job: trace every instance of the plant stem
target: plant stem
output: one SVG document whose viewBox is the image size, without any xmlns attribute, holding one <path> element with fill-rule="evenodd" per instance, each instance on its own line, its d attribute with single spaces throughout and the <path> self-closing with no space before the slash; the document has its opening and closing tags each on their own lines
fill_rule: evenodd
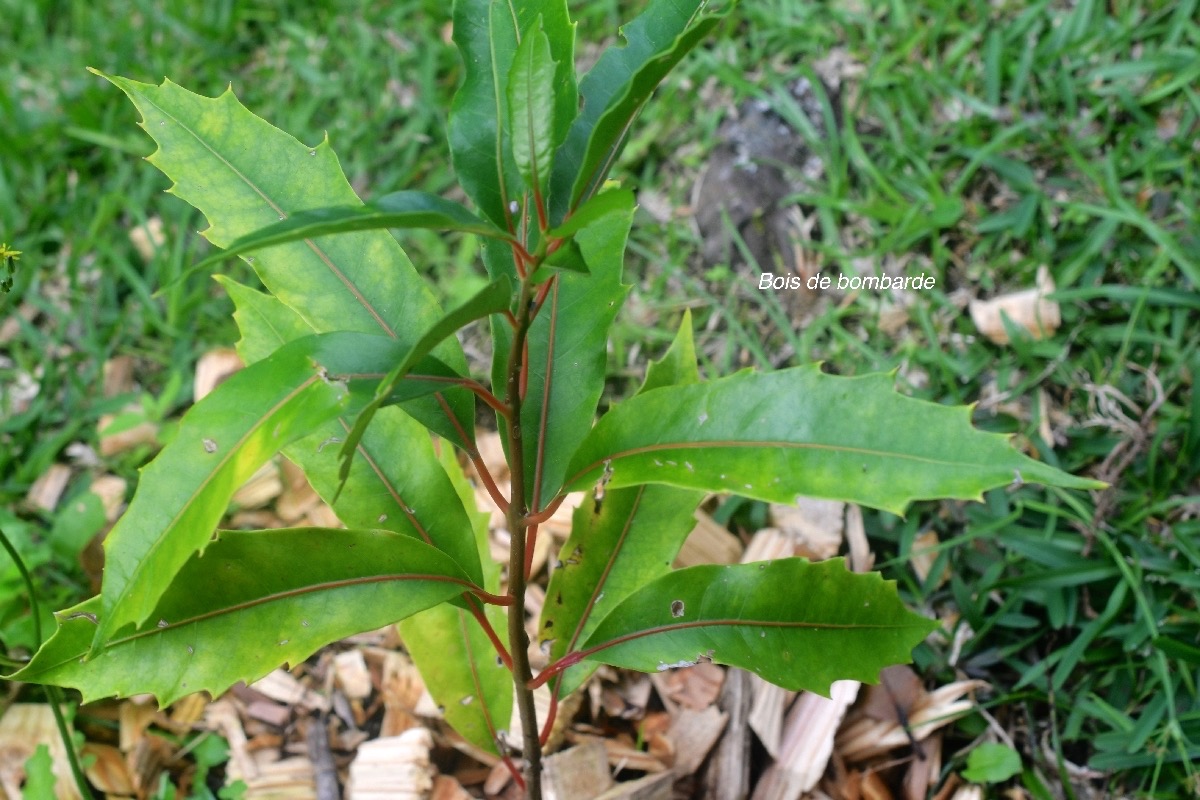
<svg viewBox="0 0 1200 800">
<path fill-rule="evenodd" d="M 522 381 L 526 351 L 526 339 L 531 320 L 532 287 L 526 279 L 522 283 L 518 304 L 517 323 L 512 345 L 507 378 L 507 403 L 513 412 L 506 422 L 509 441 L 511 488 L 507 519 L 511 540 L 508 574 L 509 594 L 513 601 L 508 611 L 509 640 L 517 702 L 522 724 L 524 754 L 527 764 L 527 786 L 529 800 L 541 800 L 541 746 L 533 694 L 529 686 L 532 676 L 528 655 L 529 641 L 525 627 L 524 612 L 526 589 L 525 558 L 527 505 L 524 466 L 524 443 L 521 425 Z"/>
</svg>

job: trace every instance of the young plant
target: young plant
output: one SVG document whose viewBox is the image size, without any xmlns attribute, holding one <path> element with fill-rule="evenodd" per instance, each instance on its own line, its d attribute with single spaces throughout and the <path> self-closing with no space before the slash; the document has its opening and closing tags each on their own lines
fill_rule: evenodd
<svg viewBox="0 0 1200 800">
<path fill-rule="evenodd" d="M 1019 479 L 1080 488 L 1094 485 L 1022 456 L 1001 436 L 974 431 L 967 408 L 942 407 L 897 395 L 887 374 L 839 379 L 810 367 L 701 380 L 686 317 L 666 357 L 651 366 L 639 393 L 594 421 L 605 380 L 607 334 L 629 288 L 622 280 L 623 255 L 635 205 L 632 192 L 605 183 L 633 121 L 660 81 L 720 20 L 698 1 L 654 0 L 576 85 L 573 29 L 563 2 L 459 0 L 454 8 L 454 34 L 465 70 L 447 125 L 454 168 L 476 210 L 421 192 L 403 191 L 364 205 L 351 190 L 327 141 L 310 148 L 248 112 L 229 92 L 210 100 L 167 82 L 157 86 L 106 76 L 131 98 L 159 149 L 148 159 L 174 181 L 171 190 L 207 215 L 209 241 L 250 262 L 267 292 L 218 277 L 234 301 L 246 367 L 185 414 L 175 437 L 143 472 L 135 498 L 105 543 L 107 561 L 101 594 L 59 614 L 57 633 L 13 679 L 76 687 L 85 698 L 153 692 L 164 704 L 201 689 L 217 694 L 348 635 L 395 622 L 448 722 L 470 741 L 507 759 L 521 752 L 530 797 L 540 797 L 540 752 L 553 719 L 537 720 L 532 693 L 543 685 L 556 702 L 604 662 L 647 672 L 709 661 L 741 667 L 789 689 L 825 692 L 836 678 L 876 681 L 880 668 L 904 661 L 935 623 L 908 611 L 879 574 L 852 575 L 839 560 L 670 568 L 706 491 L 790 503 L 799 495 L 840 499 L 901 513 L 914 499 L 971 498 Z M 302 469 L 348 528 L 214 532 L 234 491 L 265 461 L 281 451 Z M 447 314 L 386 228 L 427 228 L 479 235 L 490 284 Z M 578 510 L 549 585 L 537 636 L 550 664 L 534 675 L 523 605 L 537 528 L 575 490 L 592 493 Z M 505 574 L 489 557 L 486 530 L 453 449 L 469 459 L 507 520 L 511 549 Z M 499 487 L 478 454 L 474 425 L 480 401 L 493 410 L 510 466 L 510 486 Z M 490 321 L 494 355 L 490 375 L 472 375 L 454 333 L 480 318 Z M 516 701 L 522 734 L 505 732 Z"/>
</svg>

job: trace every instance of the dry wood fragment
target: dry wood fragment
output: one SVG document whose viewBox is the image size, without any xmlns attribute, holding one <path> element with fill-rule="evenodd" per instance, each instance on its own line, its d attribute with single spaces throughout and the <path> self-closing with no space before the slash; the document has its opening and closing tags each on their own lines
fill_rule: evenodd
<svg viewBox="0 0 1200 800">
<path fill-rule="evenodd" d="M 416 727 L 420 724 L 415 715 L 417 707 L 425 691 L 424 683 L 415 665 L 407 655 L 394 651 L 387 654 L 383 663 L 381 682 L 381 695 L 385 710 L 380 733 L 381 738 L 393 737 L 410 728 Z"/>
<path fill-rule="evenodd" d="M 748 719 L 748 723 L 772 758 L 778 758 L 782 735 L 784 711 L 793 698 L 794 694 L 751 673 L 750 680 L 753 697 L 753 703 Z"/>
<path fill-rule="evenodd" d="M 972 784 L 963 786 L 957 789 L 952 796 L 952 800 L 984 800 L 985 795 L 982 787 L 977 785 Z"/>
<path fill-rule="evenodd" d="M 247 781 L 257 776 L 258 766 L 247 746 L 247 739 L 236 709 L 232 701 L 228 699 L 221 699 L 210 704 L 206 710 L 206 725 L 221 734 L 229 745 L 230 759 L 227 771 L 229 775 L 236 774 Z M 231 777 L 226 784 L 234 782 Z"/>
<path fill-rule="evenodd" d="M 287 523 L 294 524 L 321 503 L 320 497 L 312 487 L 301 469 L 287 458 L 279 457 L 280 476 L 283 484 L 283 490 L 276 503 L 276 513 Z"/>
<path fill-rule="evenodd" d="M 675 748 L 674 771 L 676 775 L 691 775 L 696 771 L 715 745 L 725 727 L 729 715 L 712 706 L 700 711 L 685 708 L 673 719 L 669 734 Z"/>
<path fill-rule="evenodd" d="M 314 773 L 314 784 L 317 800 L 340 800 L 340 792 L 337 771 L 329 743 L 328 730 L 323 716 L 314 718 L 309 718 L 305 730 L 308 756 L 313 765 Z"/>
<path fill-rule="evenodd" d="M 925 800 L 938 779 L 941 771 L 942 733 L 939 731 L 928 738 L 923 746 L 924 758 L 913 758 L 910 763 L 904 779 L 904 794 L 905 800 Z"/>
<path fill-rule="evenodd" d="M 334 669 L 337 683 L 348 698 L 361 700 L 370 696 L 373 687 L 370 674 L 361 650 L 355 649 L 336 654 L 334 658 Z"/>
<path fill-rule="evenodd" d="M 589 741 L 547 757 L 543 762 L 544 772 L 543 789 L 546 800 L 579 800 L 596 796 L 608 790 L 614 784 L 608 766 L 608 756 L 604 745 L 597 741 Z"/>
<path fill-rule="evenodd" d="M 152 261 L 157 251 L 165 242 L 162 219 L 157 216 L 152 216 L 144 223 L 131 228 L 128 234 L 130 240 L 144 262 Z"/>
<path fill-rule="evenodd" d="M 676 777 L 673 772 L 648 775 L 633 781 L 618 783 L 607 791 L 595 797 L 594 800 L 669 800 L 672 796 L 672 786 Z M 585 795 L 580 798 L 591 798 L 591 795 Z"/>
<path fill-rule="evenodd" d="M 102 393 L 105 398 L 111 398 L 132 392 L 135 386 L 133 378 L 134 360 L 131 355 L 120 355 L 109 359 L 104 363 L 102 373 Z"/>
<path fill-rule="evenodd" d="M 927 580 L 939 554 L 935 550 L 939 544 L 939 538 L 935 530 L 929 529 L 914 538 L 910 560 L 911 567 L 923 584 Z M 943 567 L 938 577 L 934 588 L 938 588 L 946 582 L 952 576 L 948 561 Z"/>
<path fill-rule="evenodd" d="M 272 461 L 268 461 L 259 468 L 234 494 L 232 498 L 232 504 L 241 509 L 256 509 L 265 507 L 282 493 L 283 487 L 278 466 Z"/>
<path fill-rule="evenodd" d="M 814 560 L 823 560 L 836 556 L 841 546 L 843 538 L 845 502 L 803 497 L 798 497 L 794 505 L 773 504 L 769 507 L 772 524 L 792 537 L 795 544 L 795 554 Z"/>
<path fill-rule="evenodd" d="M 754 533 L 742 557 L 742 563 L 748 563 L 766 561 L 794 556 L 796 548 L 792 536 L 777 528 L 764 528 Z"/>
<path fill-rule="evenodd" d="M 152 445 L 157 442 L 158 426 L 151 421 L 143 421 L 117 432 L 105 433 L 117 418 L 115 414 L 105 414 L 100 417 L 97 424 L 97 429 L 99 436 L 99 452 L 102 457 L 110 457 L 133 449 L 143 445 Z M 141 413 L 141 406 L 134 405 L 125 409 L 129 412 Z"/>
<path fill-rule="evenodd" d="M 219 348 L 208 352 L 201 356 L 196 365 L 194 379 L 193 402 L 197 403 L 206 396 L 231 375 L 243 368 L 244 364 L 234 349 L 227 348 Z"/>
<path fill-rule="evenodd" d="M 1042 339 L 1052 334 L 1061 324 L 1060 308 L 1057 303 L 1048 299 L 1048 295 L 1055 291 L 1055 284 L 1047 268 L 1043 265 L 1038 268 L 1035 288 L 1002 295 L 987 301 L 972 300 L 969 309 L 971 317 L 977 329 L 992 342 L 999 344 L 1008 344 L 1009 338 L 1002 320 L 1002 314 L 1010 319 L 1017 327 L 1025 329 L 1035 339 Z"/>
<path fill-rule="evenodd" d="M 245 713 L 248 718 L 259 721 L 276 728 L 284 728 L 291 719 L 291 713 L 288 707 L 268 700 L 256 700 L 247 704 Z"/>
<path fill-rule="evenodd" d="M 232 766 L 227 773 L 227 784 L 240 779 L 247 784 L 244 800 L 317 800 L 313 767 L 310 760 L 303 756 L 296 756 L 285 759 L 257 764 L 257 774 L 251 778 L 238 774 Z"/>
<path fill-rule="evenodd" d="M 609 765 L 618 771 L 626 769 L 638 771 L 658 773 L 668 771 L 668 766 L 655 757 L 636 748 L 631 741 L 620 738 L 610 738 L 582 732 L 573 729 L 567 732 L 566 741 L 577 744 L 594 741 L 602 743 L 606 749 Z"/>
<path fill-rule="evenodd" d="M 975 701 L 962 698 L 970 692 L 988 686 L 984 681 L 966 680 L 952 683 L 925 694 L 914 703 L 908 718 L 907 731 L 899 722 L 875 719 L 860 710 L 854 712 L 838 732 L 837 743 L 839 755 L 850 763 L 861 763 L 896 748 L 910 745 L 911 741 L 923 741 L 935 731 L 975 708 Z"/>
<path fill-rule="evenodd" d="M 706 796 L 714 800 L 743 800 L 748 796 L 750 781 L 749 768 L 750 740 L 748 728 L 748 718 L 750 707 L 750 678 L 752 673 L 732 667 L 727 672 L 717 706 L 728 715 L 725 731 L 708 766 L 704 781 Z"/>
<path fill-rule="evenodd" d="M 871 551 L 867 540 L 861 506 L 854 504 L 847 504 L 845 535 L 849 549 L 849 567 L 853 572 L 862 573 L 870 571 L 874 564 L 875 557 Z"/>
<path fill-rule="evenodd" d="M 18 703 L 9 706 L 0 720 L 0 788 L 13 799 L 22 797 L 20 786 L 25 777 L 24 764 L 35 752 L 39 745 L 47 745 L 52 761 L 52 771 L 56 779 L 55 791 L 57 800 L 79 800 L 80 796 L 74 782 L 65 750 L 54 720 L 52 709 L 48 705 Z"/>
<path fill-rule="evenodd" d="M 714 664 L 707 662 L 702 662 L 693 666 L 671 670 L 665 674 L 662 686 L 670 700 L 685 708 L 696 710 L 704 710 L 717 701 L 725 675 L 725 670 Z"/>
<path fill-rule="evenodd" d="M 154 706 L 153 701 L 149 704 L 135 702 L 131 700 L 120 703 L 119 712 L 119 747 L 122 752 L 130 752 L 145 735 L 146 730 L 152 722 L 158 712 Z"/>
<path fill-rule="evenodd" d="M 675 561 L 675 566 L 679 568 L 704 564 L 734 564 L 740 562 L 744 548 L 739 539 L 702 511 L 696 511 L 696 526 L 685 541 Z"/>
<path fill-rule="evenodd" d="M 753 796 L 754 800 L 795 800 L 815 786 L 824 773 L 834 746 L 834 738 L 846 710 L 856 697 L 860 684 L 856 681 L 837 681 L 830 688 L 831 697 L 827 698 L 808 692 L 802 693 L 789 712 L 785 725 L 779 760 L 770 766 L 756 787 Z"/>
<path fill-rule="evenodd" d="M 159 777 L 173 756 L 173 748 L 163 738 L 156 736 L 144 736 L 126 757 L 126 762 L 129 766 L 135 793 L 142 797 L 148 795 L 158 783 Z"/>
<path fill-rule="evenodd" d="M 251 685 L 251 688 L 276 701 L 290 705 L 297 705 L 309 711 L 328 711 L 332 708 L 329 699 L 302 685 L 294 676 L 282 669 L 277 669 Z"/>
<path fill-rule="evenodd" d="M 427 800 L 432 791 L 435 772 L 428 756 L 434 740 L 426 728 L 413 728 L 395 737 L 372 740 L 361 745 L 350 767 L 346 793 L 347 800 Z"/>
<path fill-rule="evenodd" d="M 69 482 L 72 472 L 70 466 L 55 463 L 51 465 L 45 472 L 36 479 L 28 491 L 25 500 L 29 507 L 51 513 L 57 506 Z"/>
<path fill-rule="evenodd" d="M 91 762 L 85 769 L 86 777 L 93 787 L 108 795 L 132 795 L 135 791 L 133 778 L 124 756 L 119 749 L 110 745 L 87 743 L 80 749 L 85 763 Z"/>
<path fill-rule="evenodd" d="M 169 728 L 174 732 L 182 733 L 202 719 L 209 701 L 206 695 L 201 693 L 193 693 L 182 698 L 174 703 L 171 708 Z"/>
<path fill-rule="evenodd" d="M 457 779 L 453 777 L 439 774 L 435 776 L 429 800 L 473 800 L 471 796 Z"/>
<path fill-rule="evenodd" d="M 127 487 L 126 480 L 115 475 L 101 475 L 93 480 L 89 488 L 91 492 L 100 498 L 105 514 L 106 521 L 110 523 L 115 522 L 124 509 Z"/>
</svg>

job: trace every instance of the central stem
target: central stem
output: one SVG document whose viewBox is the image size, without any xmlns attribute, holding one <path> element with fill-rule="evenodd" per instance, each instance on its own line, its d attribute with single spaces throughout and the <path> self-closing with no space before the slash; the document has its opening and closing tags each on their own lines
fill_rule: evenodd
<svg viewBox="0 0 1200 800">
<path fill-rule="evenodd" d="M 524 612 L 526 589 L 525 557 L 528 508 L 525 500 L 524 443 L 521 421 L 522 399 L 520 386 L 527 333 L 531 322 L 532 288 L 528 280 L 522 280 L 507 376 L 507 403 L 512 412 L 506 420 L 509 445 L 511 492 L 507 515 L 507 525 L 511 536 L 508 589 L 512 602 L 508 610 L 509 639 L 516 696 L 523 733 L 523 753 L 528 764 L 527 775 L 528 797 L 532 800 L 541 800 L 541 750 L 533 691 L 529 687 L 532 675 L 528 654 L 529 640 L 525 627 Z"/>
</svg>

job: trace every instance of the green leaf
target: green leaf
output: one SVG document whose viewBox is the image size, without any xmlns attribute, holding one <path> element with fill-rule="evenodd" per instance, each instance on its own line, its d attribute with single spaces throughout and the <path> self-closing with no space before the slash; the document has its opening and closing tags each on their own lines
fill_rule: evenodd
<svg viewBox="0 0 1200 800">
<path fill-rule="evenodd" d="M 507 725 L 512 713 L 513 691 L 511 673 L 497 661 L 495 648 L 474 617 L 462 609 L 440 605 L 414 615 L 399 624 L 400 633 L 434 700 L 444 709 L 444 716 L 451 726 L 468 740 L 487 751 L 499 754 L 496 733 Z M 473 535 L 469 539 L 477 549 L 477 557 L 483 565 L 483 589 L 493 593 L 499 593 L 500 567 L 491 557 L 488 534 L 489 515 L 476 511 L 474 491 L 451 449 L 442 448 L 439 459 L 471 521 Z M 483 609 L 494 631 L 505 631 L 506 615 L 500 607 L 489 605 Z"/>
<path fill-rule="evenodd" d="M 327 140 L 310 148 L 246 110 L 229 90 L 216 99 L 196 95 L 166 80 L 158 87 L 96 72 L 123 90 L 142 114 L 141 125 L 160 147 L 147 159 L 175 182 L 169 191 L 202 211 L 211 226 L 202 235 L 220 247 L 306 209 L 361 205 L 342 172 Z M 394 238 L 385 231 L 367 231 L 315 241 L 295 242 L 258 252 L 249 260 L 268 290 L 296 312 L 318 332 L 349 330 L 388 335 L 409 344 L 442 314 L 427 282 L 418 274 Z M 458 372 L 466 372 L 466 361 L 457 342 L 446 342 L 438 356 Z"/>
<path fill-rule="evenodd" d="M 548 238 L 567 238 L 609 214 L 622 212 L 633 208 L 635 202 L 633 193 L 626 189 L 614 189 L 593 196 L 572 213 L 562 224 L 550 230 L 546 234 Z"/>
<path fill-rule="evenodd" d="M 559 551 L 559 559 L 548 586 L 538 636 L 544 647 L 548 641 L 552 662 L 577 648 L 616 606 L 651 580 L 669 573 L 675 557 L 695 525 L 694 513 L 705 493 L 671 487 L 645 485 L 608 491 L 601 502 L 586 500 L 575 512 L 570 536 Z M 557 689 L 564 696 L 582 684 L 598 665 L 586 661 L 569 669 Z"/>
<path fill-rule="evenodd" d="M 224 250 L 197 263 L 192 269 L 201 270 L 211 266 L 230 256 L 297 241 L 329 235 L 390 228 L 416 228 L 465 232 L 487 237 L 509 239 L 508 235 L 456 202 L 426 192 L 416 191 L 401 191 L 387 195 L 367 204 L 318 208 L 295 213 L 286 219 L 239 238 L 228 244 Z"/>
<path fill-rule="evenodd" d="M 649 365 L 646 376 L 637 394 L 643 394 L 654 389 L 674 385 L 691 385 L 701 383 L 701 378 L 697 364 L 690 308 L 685 311 L 675 338 L 665 354 L 661 359 Z"/>
<path fill-rule="evenodd" d="M 451 556 L 473 580 L 482 581 L 484 574 L 472 534 L 472 523 L 446 470 L 440 465 L 426 428 L 400 408 L 382 408 L 363 437 L 343 491 L 338 495 L 338 449 L 334 444 L 346 438 L 354 419 L 347 416 L 319 427 L 312 434 L 284 449 L 284 455 L 300 466 L 319 495 L 332 506 L 339 519 L 350 527 L 386 529 L 423 540 Z M 242 334 L 237 351 L 250 364 L 289 341 L 312 331 L 292 311 L 273 298 L 226 279 L 221 281 L 235 301 L 235 316 Z"/>
<path fill-rule="evenodd" d="M 149 622 L 140 627 L 123 626 L 102 651 L 89 656 L 89 645 L 97 628 L 91 616 L 101 611 L 97 597 L 59 615 L 59 629 L 27 666 L 11 678 L 79 688 L 86 702 L 97 698 L 150 692 L 165 705 L 189 693 L 205 690 L 216 696 L 236 682 L 256 680 L 281 664 L 298 664 L 326 643 L 383 626 L 458 595 L 472 584 L 448 556 L 414 539 L 383 531 L 308 528 L 222 533 L 202 555 L 191 557 L 156 605 Z"/>
<path fill-rule="evenodd" d="M 144 470 L 131 505 L 105 540 L 106 565 L 102 590 L 103 609 L 96 633 L 97 647 L 124 625 L 143 623 L 181 565 L 196 551 L 203 550 L 234 492 L 275 452 L 345 410 L 350 398 L 346 384 L 329 379 L 325 369 L 315 358 L 324 350 L 333 349 L 337 344 L 313 336 L 286 345 L 272 356 L 231 376 L 183 417 L 175 437 Z"/>
<path fill-rule="evenodd" d="M 891 375 L 879 374 L 850 378 L 822 374 L 816 365 L 764 374 L 746 372 L 707 383 L 654 390 L 621 403 L 602 418 L 572 458 L 565 487 L 569 491 L 589 488 L 609 469 L 611 488 L 649 482 L 714 491 L 728 491 L 766 501 L 792 503 L 798 495 L 844 500 L 903 514 L 910 501 L 933 498 L 980 499 L 983 491 L 1020 481 L 1083 489 L 1102 487 L 1097 481 L 1074 477 L 1023 455 L 1011 447 L 1006 436 L 981 432 L 971 427 L 969 407 L 947 407 L 898 395 L 893 389 Z"/>
<path fill-rule="evenodd" d="M 619 213 L 612 213 L 575 235 L 591 273 L 586 275 L 564 271 L 555 278 L 543 307 L 528 332 L 528 389 L 521 407 L 521 424 L 526 431 L 535 431 L 538 445 L 525 448 L 525 475 L 530 476 L 526 500 L 532 509 L 540 509 L 559 493 L 571 454 L 577 449 L 593 422 L 606 376 L 608 333 L 630 287 L 620 283 L 625 245 L 632 219 L 632 209 Z"/>
<path fill-rule="evenodd" d="M 663 78 L 719 21 L 719 17 L 697 18 L 706 0 L 654 0 L 640 16 L 620 30 L 625 43 L 610 46 L 580 83 L 582 109 L 572 125 L 565 141 L 556 154 L 551 181 L 551 221 L 556 224 L 597 191 L 620 152 L 633 120 Z"/>
<path fill-rule="evenodd" d="M 543 646 L 549 641 L 551 660 L 555 660 L 574 650 L 616 605 L 651 580 L 668 573 L 685 539 L 695 526 L 694 512 L 705 493 L 671 487 L 646 485 L 605 491 L 601 501 L 585 501 L 574 513 L 570 536 L 560 549 L 558 562 L 550 578 L 538 633 Z M 660 361 L 651 364 L 642 393 L 657 385 L 698 383 L 690 314 L 686 313 L 672 346 Z M 567 695 L 586 680 L 597 664 L 586 662 L 571 667 L 555 687 L 557 695 Z"/>
<path fill-rule="evenodd" d="M 536 26 L 525 33 L 518 47 L 508 76 L 507 91 L 509 116 L 512 126 L 511 139 L 514 159 L 526 187 L 541 197 L 546 197 L 545 188 L 550 175 L 555 108 L 554 86 L 555 66 L 551 56 L 549 39 L 544 32 L 540 16 Z"/>
<path fill-rule="evenodd" d="M 505 133 L 508 129 L 505 84 L 517 45 L 517 34 L 508 8 L 486 0 L 455 0 L 453 15 L 453 38 L 459 49 L 464 65 L 464 79 L 452 102 L 447 131 L 454 169 L 460 184 L 484 216 L 504 230 L 510 230 L 508 205 L 515 195 L 519 180 Z"/>
<path fill-rule="evenodd" d="M 790 558 L 776 561 L 729 566 L 701 566 L 679 570 L 653 581 L 615 607 L 582 646 L 587 658 L 622 667 L 650 672 L 691 665 L 703 659 L 743 668 L 789 690 L 811 690 L 827 696 L 831 682 L 845 678 L 876 683 L 879 671 L 888 665 L 909 662 L 911 650 L 938 624 L 908 611 L 895 595 L 894 582 L 886 582 L 877 574 L 851 574 L 841 558 L 816 563 Z"/>
<path fill-rule="evenodd" d="M 574 76 L 574 24 L 569 21 L 566 0 L 517 0 L 504 4 L 475 0 L 456 0 L 454 7 L 454 39 L 464 63 L 464 80 L 453 100 L 448 123 L 448 136 L 455 171 L 462 186 L 483 214 L 503 230 L 510 230 L 508 204 L 519 196 L 520 179 L 509 142 L 508 79 L 519 43 L 533 30 L 540 16 L 554 65 L 552 148 L 560 145 L 577 110 L 577 93 Z"/>
<path fill-rule="evenodd" d="M 376 411 L 389 401 L 401 382 L 417 364 L 444 340 L 453 337 L 458 330 L 470 322 L 507 310 L 512 298 L 512 292 L 508 278 L 503 276 L 486 286 L 460 306 L 444 315 L 415 343 L 407 355 L 388 374 L 380 383 L 373 400 L 358 416 L 341 449 L 342 465 L 338 476 L 343 482 L 347 479 L 355 451 Z M 473 449 L 474 433 L 472 420 L 471 427 L 449 439 L 464 448 Z"/>
<path fill-rule="evenodd" d="M 57 796 L 55 789 L 56 779 L 53 769 L 54 763 L 48 746 L 44 744 L 38 744 L 33 753 L 24 763 L 24 768 L 26 780 L 22 790 L 22 800 L 56 800 Z"/>
<path fill-rule="evenodd" d="M 414 370 L 386 402 L 400 404 L 407 413 L 438 435 L 456 442 L 461 442 L 460 430 L 470 430 L 474 420 L 473 397 L 468 389 L 458 387 L 449 382 L 462 379 L 460 375 L 435 357 L 427 356 L 420 360 Z M 237 346 L 243 361 L 253 363 L 269 355 L 285 343 L 314 333 L 313 329 L 296 313 L 276 299 L 242 285 L 225 276 L 216 276 L 216 280 L 226 289 L 235 304 L 234 317 L 243 335 Z M 392 343 L 385 352 L 377 353 L 376 371 L 359 373 L 358 379 L 380 381 L 407 352 L 400 343 Z M 345 432 L 324 437 L 323 442 L 335 437 L 340 443 Z M 450 408 L 452 414 L 445 413 L 441 400 Z"/>
<path fill-rule="evenodd" d="M 1000 783 L 1020 773 L 1021 769 L 1021 760 L 1019 755 L 1013 748 L 997 743 L 985 743 L 976 747 L 968 754 L 967 767 L 962 774 L 965 779 L 974 783 Z"/>
</svg>

